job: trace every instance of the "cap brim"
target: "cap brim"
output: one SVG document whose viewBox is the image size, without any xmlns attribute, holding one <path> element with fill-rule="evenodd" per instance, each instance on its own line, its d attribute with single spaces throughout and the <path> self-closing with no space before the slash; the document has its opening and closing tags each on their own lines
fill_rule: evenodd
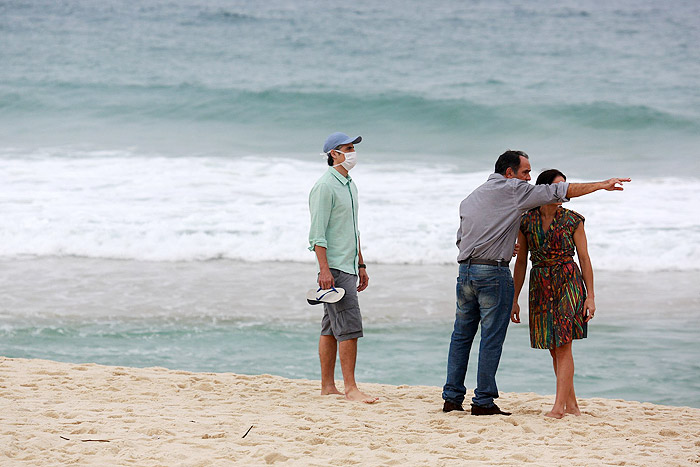
<svg viewBox="0 0 700 467">
<path fill-rule="evenodd" d="M 362 141 L 362 137 L 361 136 L 357 136 L 357 137 L 353 139 L 351 138 L 345 141 L 340 143 L 339 145 L 352 144 L 357 144 L 361 142 Z"/>
</svg>

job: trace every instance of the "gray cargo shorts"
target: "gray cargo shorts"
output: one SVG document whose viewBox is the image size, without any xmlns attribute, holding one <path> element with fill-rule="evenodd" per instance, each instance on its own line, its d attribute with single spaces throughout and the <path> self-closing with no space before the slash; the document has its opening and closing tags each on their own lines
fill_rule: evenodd
<svg viewBox="0 0 700 467">
<path fill-rule="evenodd" d="M 363 336 L 361 316 L 357 294 L 357 286 L 358 276 L 346 273 L 336 269 L 330 269 L 335 281 L 335 287 L 340 287 L 345 290 L 345 294 L 341 300 L 335 303 L 324 303 L 324 314 L 321 324 L 321 335 L 332 335 L 338 341 L 342 341 L 359 338 Z"/>
</svg>

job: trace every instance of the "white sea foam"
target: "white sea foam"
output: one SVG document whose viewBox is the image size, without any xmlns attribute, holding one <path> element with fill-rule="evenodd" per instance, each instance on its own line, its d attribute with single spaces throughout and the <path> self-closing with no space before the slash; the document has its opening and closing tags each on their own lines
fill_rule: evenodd
<svg viewBox="0 0 700 467">
<path fill-rule="evenodd" d="M 307 203 L 309 188 L 327 168 L 314 158 L 309 162 L 281 158 L 167 157 L 134 154 L 129 152 L 47 150 L 30 154 L 8 153 L 0 159 L 0 257 L 71 255 L 75 256 L 162 261 L 187 261 L 226 258 L 250 261 L 315 261 L 307 248 L 309 218 Z M 373 164 L 362 161 L 352 173 L 360 192 L 360 225 L 364 255 L 367 262 L 425 264 L 454 263 L 457 251 L 454 244 L 460 200 L 487 178 L 488 172 L 464 172 L 453 167 L 414 163 L 408 166 Z M 594 268 L 612 270 L 685 270 L 700 269 L 700 182 L 697 178 L 637 178 L 620 193 L 599 192 L 573 201 L 566 206 L 584 214 Z"/>
</svg>

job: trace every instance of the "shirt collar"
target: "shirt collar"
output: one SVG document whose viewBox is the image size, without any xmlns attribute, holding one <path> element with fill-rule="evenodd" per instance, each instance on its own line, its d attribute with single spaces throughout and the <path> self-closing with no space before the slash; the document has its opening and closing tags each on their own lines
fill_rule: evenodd
<svg viewBox="0 0 700 467">
<path fill-rule="evenodd" d="M 341 183 L 346 184 L 347 184 L 352 181 L 352 177 L 348 174 L 347 178 L 341 174 L 333 167 L 329 167 L 329 172 L 331 172 Z"/>
<path fill-rule="evenodd" d="M 525 182 L 523 183 L 528 183 L 530 182 L 513 177 L 515 178 L 507 178 L 503 175 L 497 173 L 493 173 L 488 177 L 487 181 L 496 180 L 502 180 L 506 181 L 511 180 L 515 181 L 515 183 L 520 183 Z"/>
</svg>

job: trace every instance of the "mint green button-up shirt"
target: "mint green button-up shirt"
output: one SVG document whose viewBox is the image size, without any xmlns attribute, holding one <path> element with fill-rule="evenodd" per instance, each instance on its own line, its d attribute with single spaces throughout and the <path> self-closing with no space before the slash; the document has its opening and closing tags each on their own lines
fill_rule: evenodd
<svg viewBox="0 0 700 467">
<path fill-rule="evenodd" d="M 357 189 L 350 176 L 345 177 L 331 166 L 328 170 L 316 183 L 309 194 L 309 206 L 311 218 L 309 237 L 309 250 L 313 251 L 316 245 L 326 248 L 326 253 L 329 267 L 340 270 L 349 274 L 358 275 L 359 251 L 358 207 Z"/>
</svg>

